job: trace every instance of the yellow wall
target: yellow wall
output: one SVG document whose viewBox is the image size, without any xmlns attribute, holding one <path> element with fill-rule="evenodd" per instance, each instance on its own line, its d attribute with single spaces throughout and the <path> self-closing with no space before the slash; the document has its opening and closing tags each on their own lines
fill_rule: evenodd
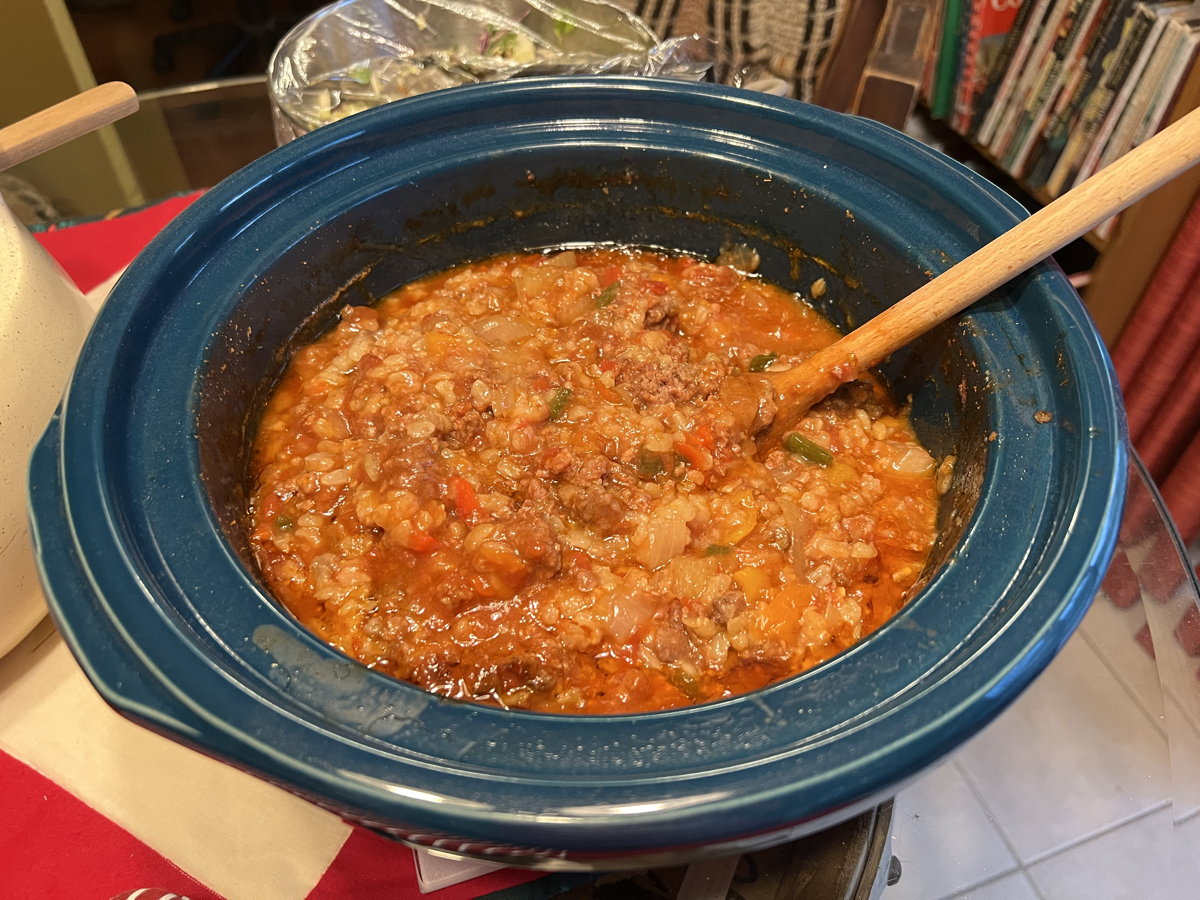
<svg viewBox="0 0 1200 900">
<path fill-rule="evenodd" d="M 93 75 L 63 0 L 3 0 L 0 23 L 0 125 L 9 124 L 96 84 Z M 126 154 L 112 126 L 84 136 L 11 169 L 11 173 L 26 180 L 47 196 L 64 216 L 95 216 L 143 202 L 142 192 Z"/>
</svg>

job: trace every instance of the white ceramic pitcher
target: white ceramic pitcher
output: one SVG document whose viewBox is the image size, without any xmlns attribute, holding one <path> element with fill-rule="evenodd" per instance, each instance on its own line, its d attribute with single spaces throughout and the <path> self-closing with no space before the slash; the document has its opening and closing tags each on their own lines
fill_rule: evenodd
<svg viewBox="0 0 1200 900">
<path fill-rule="evenodd" d="M 89 303 L 59 266 L 0 199 L 0 449 L 0 657 L 9 651 L 47 614 L 36 572 L 26 515 L 26 476 L 32 447 L 45 428 L 59 400 L 93 315 Z"/>
</svg>

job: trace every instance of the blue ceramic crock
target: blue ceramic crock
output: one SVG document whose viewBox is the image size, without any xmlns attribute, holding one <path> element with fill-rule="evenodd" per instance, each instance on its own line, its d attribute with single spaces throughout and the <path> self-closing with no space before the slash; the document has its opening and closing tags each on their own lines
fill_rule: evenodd
<svg viewBox="0 0 1200 900">
<path fill-rule="evenodd" d="M 595 242 L 651 245 L 711 256 L 731 242 L 754 246 L 766 277 L 800 291 L 825 278 L 824 311 L 844 328 L 860 322 L 1026 215 L 1014 201 L 968 170 L 886 127 L 785 100 L 706 84 L 609 77 L 513 81 L 427 94 L 354 116 L 282 147 L 213 188 L 163 231 L 120 279 L 92 330 L 62 404 L 34 454 L 29 489 L 36 548 L 54 619 L 99 692 L 122 713 L 176 740 L 279 784 L 349 818 L 414 843 L 539 867 L 632 866 L 761 847 L 824 828 L 881 801 L 990 722 L 1048 663 L 1082 618 L 1114 550 L 1126 469 L 1122 412 L 1110 361 L 1078 298 L 1056 266 L 1042 265 L 886 362 L 882 371 L 901 396 L 910 396 L 920 433 L 937 457 L 955 456 L 953 485 L 942 505 L 942 540 L 923 591 L 882 630 L 815 670 L 748 695 L 683 710 L 627 716 L 583 717 L 531 714 L 446 701 L 371 671 L 317 641 L 265 592 L 248 557 L 244 517 L 247 436 L 263 393 L 295 344 L 324 329 L 341 304 L 370 302 L 411 277 L 497 252 Z"/>
</svg>

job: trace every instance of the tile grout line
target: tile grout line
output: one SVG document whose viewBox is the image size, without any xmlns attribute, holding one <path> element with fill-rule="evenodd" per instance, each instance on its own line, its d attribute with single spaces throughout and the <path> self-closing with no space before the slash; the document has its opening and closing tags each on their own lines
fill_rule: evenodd
<svg viewBox="0 0 1200 900">
<path fill-rule="evenodd" d="M 990 874 L 949 897 L 962 897 L 979 888 L 1021 871 L 1038 897 L 1044 900 L 1045 896 L 1031 870 L 1033 866 L 1083 845 L 1094 839 L 1110 833 L 1170 807 L 1173 803 L 1169 797 L 1157 801 L 1143 809 L 1069 840 L 1047 851 L 1041 852 L 1027 860 L 1023 859 L 1005 826 L 986 801 L 974 776 L 958 754 L 952 759 L 976 802 L 991 823 L 1016 865 L 1003 871 Z M 1085 629 L 1079 628 L 1083 642 L 1099 660 L 1108 674 L 1116 680 L 1120 690 L 1126 695 L 1149 723 L 1153 734 L 1166 741 L 1165 721 L 1158 720 L 1140 700 L 1127 680 L 1123 677 Z M 1159 689 L 1162 690 L 1161 680 L 1158 679 Z"/>
<path fill-rule="evenodd" d="M 1002 873 L 987 877 L 961 890 L 951 894 L 945 895 L 937 900 L 961 900 L 968 897 L 972 892 L 1001 881 L 1016 874 L 1020 874 L 1024 876 L 1026 882 L 1039 900 L 1046 900 L 1045 896 L 1025 866 L 1019 863 L 1015 868 Z"/>
<path fill-rule="evenodd" d="M 1138 812 L 1067 842 L 1028 861 L 1024 860 L 1007 833 L 999 818 L 986 802 L 967 766 L 961 763 L 960 754 L 955 754 L 953 761 L 974 797 L 996 829 L 1006 847 L 1020 866 L 1031 865 L 1064 850 L 1077 846 L 1091 839 L 1171 804 L 1170 796 Z M 1168 751 L 1168 775 L 1170 770 L 1169 747 L 1165 730 L 1144 707 L 1121 677 L 1114 672 L 1107 656 L 1098 649 L 1084 629 L 1080 627 L 1076 632 L 1099 660 L 1109 674 L 1115 678 L 1121 689 L 1145 718 L 1149 720 L 1152 728 L 1163 739 Z"/>
<path fill-rule="evenodd" d="M 971 884 L 957 893 L 945 895 L 941 900 L 960 900 L 969 896 L 972 892 L 1020 872 L 1039 900 L 1045 900 L 1046 896 L 1032 871 L 1033 866 L 1072 850 L 1106 834 L 1109 834 L 1154 814 L 1170 805 L 1170 800 L 1164 800 L 1160 804 L 1114 824 L 1110 827 L 1045 853 L 1025 863 L 1014 853 L 1014 857 L 1019 860 L 1015 868 L 992 875 Z M 1007 845 L 1008 840 L 997 819 L 996 825 Z M 1180 821 L 1185 821 L 1200 815 L 1199 809 Z"/>
<path fill-rule="evenodd" d="M 1193 735 L 1200 738 L 1200 725 L 1189 716 L 1176 690 L 1171 685 L 1163 683 L 1157 661 L 1152 656 L 1163 709 L 1161 721 L 1142 703 L 1128 679 L 1122 676 L 1121 670 L 1114 667 L 1095 639 L 1081 624 L 1078 632 L 1095 653 L 1105 667 L 1121 686 L 1126 694 L 1142 712 L 1157 732 L 1162 735 L 1166 742 L 1168 776 L 1173 788 L 1175 775 L 1175 754 L 1178 750 L 1173 751 L 1170 731 L 1166 718 L 1174 714 Z M 1166 802 L 1174 805 L 1174 789 Z M 1191 813 L 1182 820 L 1190 818 Z"/>
<path fill-rule="evenodd" d="M 1092 840 L 1112 833 L 1118 830 L 1164 810 L 1169 810 L 1173 802 L 1168 798 L 1157 803 L 1135 814 L 1130 815 L 1095 831 L 1031 858 L 1025 865 L 1031 867 L 1064 853 L 1077 848 Z"/>
<path fill-rule="evenodd" d="M 961 754 L 955 754 L 953 762 L 978 805 L 992 824 L 1010 855 L 1016 862 L 1016 868 L 995 877 L 1011 874 L 1016 870 L 1024 873 L 1028 882 L 1032 884 L 1040 899 L 1043 895 L 1035 880 L 1029 872 L 1026 863 L 998 817 L 986 801 L 968 767 L 961 763 Z M 1080 627 L 1077 631 L 1100 660 L 1105 663 L 1105 657 L 1094 648 Z M 965 894 L 995 879 L 990 876 L 981 881 L 964 889 L 960 894 Z M 1081 837 L 1078 842 L 1085 841 L 1087 837 Z M 1141 709 L 1141 705 L 1135 702 L 1135 706 Z M 1122 690 L 1128 690 L 1122 683 Z"/>
<path fill-rule="evenodd" d="M 1165 701 L 1170 700 L 1176 707 L 1184 724 L 1198 737 L 1200 737 L 1200 722 L 1195 721 L 1188 713 L 1185 704 L 1185 699 L 1172 685 L 1167 685 L 1163 687 Z"/>
<path fill-rule="evenodd" d="M 1114 667 L 1108 656 L 1086 630 L 1082 627 L 1077 630 L 1084 641 L 1088 644 L 1107 670 L 1114 678 L 1128 697 L 1134 704 L 1157 732 L 1165 738 L 1168 737 L 1165 723 L 1145 706 L 1136 692 L 1120 670 Z M 1167 690 L 1158 674 L 1157 662 L 1155 666 L 1155 674 L 1160 696 L 1165 706 Z"/>
<path fill-rule="evenodd" d="M 962 896 L 978 884 L 1016 872 L 1020 865 L 1019 860 L 988 809 L 981 802 L 976 791 L 964 776 L 956 754 L 952 754 L 938 769 L 944 774 L 951 771 L 955 773 L 966 789 L 966 793 L 960 797 L 956 796 L 953 809 L 962 812 L 973 800 L 976 809 L 997 834 L 1001 846 L 1008 855 L 1001 866 L 986 865 L 989 870 L 976 876 L 978 880 L 965 883 L 960 882 L 959 878 L 944 879 L 942 885 L 928 885 L 929 889 L 940 887 L 945 891 L 954 885 L 953 891 L 946 894 L 927 893 L 920 900 L 946 900 Z M 894 831 L 894 838 L 902 833 L 903 827 L 899 826 Z M 995 859 L 995 855 L 989 855 L 988 863 Z M 898 809 L 903 812 L 906 807 L 898 805 Z M 884 899 L 889 896 L 885 892 Z"/>
<path fill-rule="evenodd" d="M 1015 871 L 1024 871 L 1024 864 L 1019 853 L 996 815 L 983 798 L 966 766 L 962 764 L 959 756 L 955 755 L 952 761 L 975 800 L 999 836 L 1003 844 L 1016 864 L 1016 867 L 994 876 L 989 876 L 981 881 L 967 887 L 959 894 L 968 892 L 1000 877 L 1011 874 Z"/>
<path fill-rule="evenodd" d="M 1014 871 L 1025 871 L 1036 888 L 1036 881 L 1028 869 L 1059 854 L 1076 848 L 1095 838 L 1108 834 L 1172 806 L 1171 798 L 1166 798 L 1139 812 L 1125 817 L 1096 830 L 1080 836 L 1061 845 L 1025 860 L 1012 842 L 1002 824 L 981 795 L 968 769 L 961 765 L 957 755 L 953 761 L 971 792 L 999 834 L 1001 840 L 1017 863 L 1016 868 L 987 878 L 963 889 L 967 892 Z M 1199 809 L 1191 815 L 1200 815 Z"/>
</svg>

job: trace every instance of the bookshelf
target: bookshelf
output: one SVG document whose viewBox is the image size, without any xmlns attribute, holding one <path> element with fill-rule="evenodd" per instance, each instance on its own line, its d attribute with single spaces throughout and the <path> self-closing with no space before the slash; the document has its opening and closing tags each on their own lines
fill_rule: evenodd
<svg viewBox="0 0 1200 900">
<path fill-rule="evenodd" d="M 1048 202 L 1200 103 L 1200 2 L 1149 3 L 1132 0 L 1024 0 L 1020 3 L 964 0 L 944 7 L 947 20 L 921 95 L 927 114 L 962 138 L 969 148 L 1038 205 Z M 1094 254 L 1088 283 L 1081 293 L 1106 342 L 1112 347 L 1142 295 L 1171 240 L 1200 191 L 1200 169 L 1195 169 L 1139 202 L 1086 238 Z"/>
<path fill-rule="evenodd" d="M 1092 282 L 1085 294 L 1085 299 L 1105 338 L 1111 345 L 1147 286 L 1153 273 L 1184 218 L 1200 193 L 1200 168 L 1194 168 L 1175 181 L 1156 191 L 1122 214 L 1093 271 Z M 1168 124 L 1200 105 L 1200 66 L 1194 60 L 1175 107 L 1168 118 Z"/>
</svg>

